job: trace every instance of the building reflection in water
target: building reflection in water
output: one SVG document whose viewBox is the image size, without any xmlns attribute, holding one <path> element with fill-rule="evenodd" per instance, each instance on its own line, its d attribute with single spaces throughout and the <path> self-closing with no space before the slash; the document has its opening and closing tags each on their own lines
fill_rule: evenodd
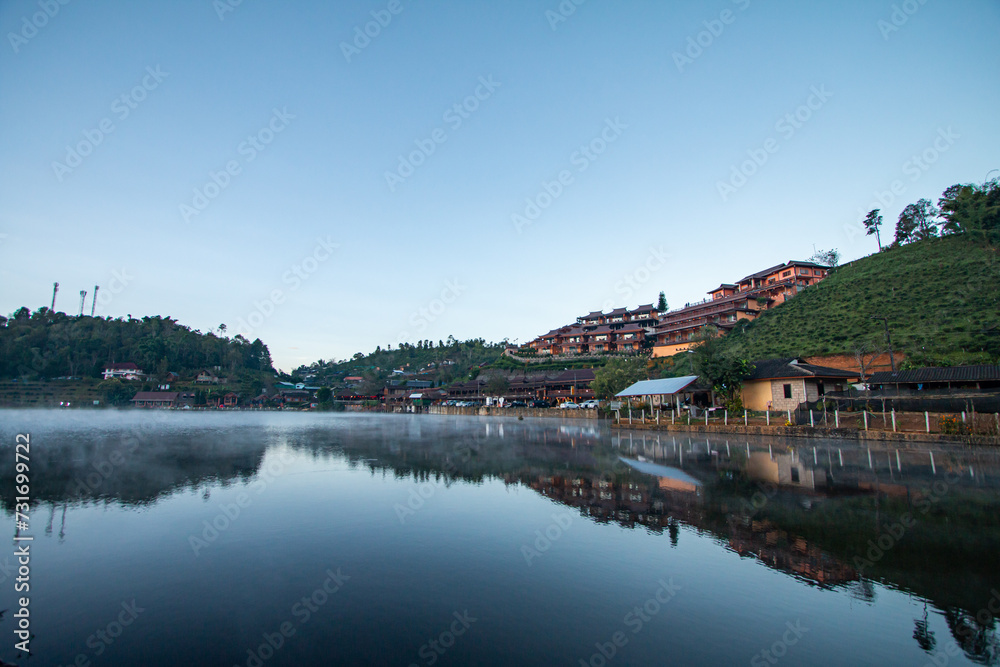
<svg viewBox="0 0 1000 667">
<path fill-rule="evenodd" d="M 431 419 L 418 417 L 354 418 L 289 428 L 237 428 L 217 431 L 207 440 L 202 429 L 174 430 L 153 436 L 108 468 L 113 454 L 129 444 L 123 434 L 111 432 L 54 440 L 32 460 L 37 473 L 33 494 L 48 515 L 45 533 L 67 534 L 67 507 L 94 502 L 142 506 L 185 490 L 200 489 L 206 498 L 220 485 L 249 484 L 260 474 L 268 452 L 281 448 L 319 460 L 346 460 L 349 465 L 396 477 L 477 483 L 492 479 L 528 487 L 556 503 L 572 507 L 591 520 L 667 535 L 671 546 L 677 547 L 687 526 L 714 538 L 722 547 L 814 586 L 843 589 L 858 600 L 873 601 L 878 589 L 871 581 L 915 594 L 939 611 L 967 655 L 988 665 L 997 640 L 990 592 L 1000 588 L 995 556 L 1000 540 L 1000 451 L 965 448 L 870 449 L 831 441 L 763 439 L 738 442 L 642 432 L 613 432 L 593 423 L 521 421 L 510 419 Z M 857 564 L 886 528 L 908 512 L 920 519 L 902 540 L 863 568 Z M 12 514 L 13 456 L 0 461 L 0 506 Z M 914 640 L 924 647 L 935 645 L 925 618 L 915 620 Z"/>
</svg>

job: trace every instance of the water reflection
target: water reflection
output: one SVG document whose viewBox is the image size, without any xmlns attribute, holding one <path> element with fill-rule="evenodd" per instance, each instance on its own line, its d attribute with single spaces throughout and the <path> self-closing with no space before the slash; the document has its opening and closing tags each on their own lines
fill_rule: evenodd
<svg viewBox="0 0 1000 667">
<path fill-rule="evenodd" d="M 610 431 L 594 424 L 417 416 L 236 416 L 178 415 L 170 425 L 137 423 L 132 415 L 121 421 L 56 420 L 32 433 L 32 491 L 35 517 L 45 517 L 45 534 L 66 537 L 68 507 L 98 503 L 144 508 L 176 493 L 199 490 L 206 501 L 214 489 L 250 483 L 261 474 L 268 450 L 281 447 L 323 461 L 346 461 L 349 466 L 400 479 L 477 484 L 492 480 L 527 488 L 594 521 L 663 535 L 677 549 L 687 527 L 712 538 L 722 547 L 810 586 L 843 591 L 866 604 L 876 604 L 880 585 L 904 591 L 926 601 L 922 616 L 913 619 L 912 639 L 925 653 L 940 650 L 941 639 L 931 629 L 927 614 L 939 613 L 965 656 L 982 664 L 997 664 L 996 616 L 1000 610 L 1000 576 L 995 561 L 1000 545 L 1000 457 L 994 450 L 961 448 L 872 449 L 835 442 L 772 439 L 732 440 Z M 0 505 L 9 516 L 13 513 L 13 456 L 0 457 Z M 5 427 L 3 443 L 13 442 Z"/>
<path fill-rule="evenodd" d="M 997 664 L 999 655 L 995 618 L 1000 614 L 1000 577 L 996 557 L 1000 543 L 1000 457 L 994 449 L 955 447 L 874 449 L 835 442 L 772 439 L 737 441 L 667 437 L 628 432 L 611 437 L 613 446 L 680 467 L 704 479 L 704 513 L 686 511 L 681 519 L 727 540 L 727 548 L 814 585 L 845 587 L 855 599 L 874 604 L 877 593 L 872 581 L 924 598 L 943 614 L 951 634 L 967 657 L 981 664 Z M 932 652 L 938 644 L 927 623 L 926 604 L 924 617 L 915 619 L 913 638 L 925 652 Z"/>
</svg>

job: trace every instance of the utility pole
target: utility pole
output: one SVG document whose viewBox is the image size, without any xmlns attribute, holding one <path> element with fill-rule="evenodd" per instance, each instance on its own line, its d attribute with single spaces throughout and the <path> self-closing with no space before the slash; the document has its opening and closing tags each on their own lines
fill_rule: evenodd
<svg viewBox="0 0 1000 667">
<path fill-rule="evenodd" d="M 59 283 L 55 282 L 53 287 L 53 291 L 52 302 L 50 309 L 54 312 L 55 307 L 56 297 L 59 287 Z"/>
<path fill-rule="evenodd" d="M 890 332 L 888 325 L 888 318 L 885 316 L 872 316 L 871 319 L 876 320 L 882 320 L 883 322 L 890 360 L 892 372 L 895 373 L 896 369 L 892 347 Z"/>
</svg>

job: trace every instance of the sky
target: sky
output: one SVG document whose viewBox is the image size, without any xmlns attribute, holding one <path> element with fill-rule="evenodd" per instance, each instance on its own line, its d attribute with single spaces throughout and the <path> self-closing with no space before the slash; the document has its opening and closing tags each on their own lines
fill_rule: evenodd
<svg viewBox="0 0 1000 667">
<path fill-rule="evenodd" d="M 0 0 L 0 313 L 50 305 L 53 281 L 61 283 L 56 309 L 77 315 L 81 289 L 98 316 L 170 316 L 202 332 L 220 327 L 267 342 L 276 366 L 285 370 L 320 359 L 341 359 L 404 341 L 480 338 L 523 342 L 594 310 L 654 303 L 661 289 L 672 308 L 705 298 L 707 290 L 767 267 L 835 247 L 845 261 L 877 251 L 876 241 L 858 230 L 866 212 L 881 208 L 886 242 L 903 206 L 957 183 L 981 182 L 1000 165 L 1000 4 L 994 0 L 808 3 L 785 1 L 644 2 L 635 0 L 373 1 L 176 0 L 171 1 Z"/>
</svg>

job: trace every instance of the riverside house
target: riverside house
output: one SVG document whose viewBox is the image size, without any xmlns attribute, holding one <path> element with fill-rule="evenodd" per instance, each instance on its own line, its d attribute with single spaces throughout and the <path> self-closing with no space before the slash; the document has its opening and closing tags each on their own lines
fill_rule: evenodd
<svg viewBox="0 0 1000 667">
<path fill-rule="evenodd" d="M 132 406 L 140 408 L 168 408 L 175 407 L 178 401 L 179 392 L 170 392 L 151 391 L 147 392 L 138 392 L 131 400 Z"/>
<path fill-rule="evenodd" d="M 754 369 L 750 377 L 743 382 L 742 395 L 743 404 L 747 409 L 759 411 L 768 410 L 795 410 L 804 401 L 814 402 L 821 399 L 827 391 L 844 391 L 848 384 L 857 381 L 860 376 L 855 372 L 809 364 L 800 358 L 764 359 L 754 363 Z"/>
</svg>

